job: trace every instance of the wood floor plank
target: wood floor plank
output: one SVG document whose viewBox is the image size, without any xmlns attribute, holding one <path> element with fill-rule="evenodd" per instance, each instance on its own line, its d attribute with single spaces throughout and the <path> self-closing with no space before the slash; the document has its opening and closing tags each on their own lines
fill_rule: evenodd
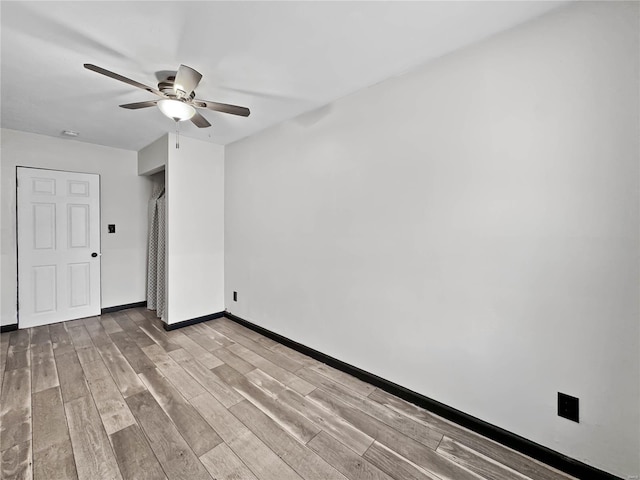
<svg viewBox="0 0 640 480">
<path fill-rule="evenodd" d="M 43 325 L 29 329 L 30 331 L 30 345 L 33 346 L 38 345 L 42 345 L 46 343 L 51 343 L 51 340 L 49 332 L 49 325 Z"/>
<path fill-rule="evenodd" d="M 53 479 L 75 479 L 77 475 L 61 392 L 59 387 L 55 387 L 35 393 L 32 398 L 33 418 L 33 464 L 34 478 L 46 480 Z"/>
<path fill-rule="evenodd" d="M 74 351 L 74 348 L 64 323 L 58 323 L 49 325 L 49 331 L 55 356 L 57 357 Z"/>
<path fill-rule="evenodd" d="M 67 330 L 73 344 L 76 349 L 92 346 L 94 345 L 88 332 L 84 324 L 80 324 L 73 327 L 68 327 Z"/>
<path fill-rule="evenodd" d="M 82 365 L 82 368 L 87 382 L 91 382 L 104 377 L 110 377 L 111 375 L 100 355 L 96 360 L 92 362 L 87 362 Z"/>
<path fill-rule="evenodd" d="M 201 456 L 200 460 L 214 479 L 219 480 L 258 480 L 248 468 L 233 452 L 224 442 L 213 449 Z"/>
<path fill-rule="evenodd" d="M 364 458 L 377 467 L 391 476 L 399 480 L 440 480 L 439 478 L 420 469 L 392 450 L 375 441 L 368 450 L 364 453 Z"/>
<path fill-rule="evenodd" d="M 227 327 L 215 325 L 215 330 L 220 332 L 227 336 L 234 341 L 273 363 L 293 373 L 294 373 L 301 369 L 302 365 L 298 362 L 286 356 L 267 348 L 252 340 L 244 336 L 230 330 Z"/>
<path fill-rule="evenodd" d="M 485 478 L 489 478 L 497 480 L 512 480 L 516 479 L 523 480 L 530 480 L 530 478 L 523 475 L 465 446 L 456 442 L 445 435 L 436 452 L 472 471 Z"/>
<path fill-rule="evenodd" d="M 2 386 L 7 358 L 9 343 L 9 333 L 1 334 L 0 332 L 0 394 L 1 396 Z"/>
<path fill-rule="evenodd" d="M 109 441 L 100 420 L 98 412 L 90 396 L 85 396 L 65 403 L 66 416 L 68 421 L 70 436 L 79 480 L 112 479 L 122 479 L 121 475 Z"/>
<path fill-rule="evenodd" d="M 215 356 L 187 335 L 181 335 L 172 338 L 173 342 L 182 347 L 182 349 L 199 362 L 209 369 L 214 368 L 224 363 L 223 360 Z M 174 352 L 179 352 L 179 350 L 175 350 Z"/>
<path fill-rule="evenodd" d="M 234 343 L 240 343 L 238 339 L 239 338 L 258 344 L 253 339 L 254 337 L 259 336 L 259 334 L 243 327 L 225 318 L 220 318 L 206 324 L 208 328 L 213 330 L 215 335 L 227 338 L 224 342 L 226 347 Z"/>
<path fill-rule="evenodd" d="M 34 480 L 48 480 L 57 479 L 74 480 L 78 478 L 70 440 L 66 440 L 55 444 L 39 452 L 33 454 L 33 476 Z"/>
<path fill-rule="evenodd" d="M 208 392 L 193 398 L 189 401 L 205 420 L 227 444 L 244 432 L 248 431 L 248 428 L 232 414 Z"/>
<path fill-rule="evenodd" d="M 138 323 L 138 327 L 152 339 L 156 343 L 160 346 L 167 352 L 169 352 L 181 348 L 180 346 L 170 341 L 165 332 L 156 327 L 151 321 L 145 318 L 145 320 Z"/>
<path fill-rule="evenodd" d="M 129 310 L 125 310 L 116 312 L 112 313 L 116 317 L 125 317 L 130 320 L 137 324 L 143 321 L 150 319 L 157 319 L 156 315 L 152 315 L 147 312 L 143 312 L 140 317 L 136 315 L 132 315 Z M 132 318 L 132 316 L 135 317 L 136 318 Z"/>
<path fill-rule="evenodd" d="M 281 428 L 270 418 L 248 401 L 245 400 L 228 409 L 239 419 L 264 443 L 306 480 L 345 480 L 344 476 L 315 453 L 297 441 Z"/>
<path fill-rule="evenodd" d="M 124 400 L 123 396 L 114 381 L 110 375 L 91 376 L 87 379 L 95 404 L 106 432 L 109 435 L 125 428 L 135 423 L 135 420 Z M 91 367 L 94 365 L 100 366 L 100 363 L 94 361 L 94 364 L 89 364 L 89 371 L 94 371 Z"/>
<path fill-rule="evenodd" d="M 479 438 L 483 438 L 478 435 L 466 429 L 413 404 L 399 398 L 391 394 L 376 388 L 368 397 L 372 400 L 426 425 L 440 431 L 444 434 L 451 435 L 455 434 L 453 438 L 464 437 L 467 435 L 473 435 Z"/>
<path fill-rule="evenodd" d="M 6 371 L 28 367 L 30 366 L 30 344 L 31 342 L 29 330 L 17 330 L 10 333 L 6 359 L 5 369 Z"/>
<path fill-rule="evenodd" d="M 290 407 L 278 401 L 262 390 L 250 382 L 244 377 L 227 365 L 223 365 L 212 370 L 214 372 L 228 384 L 234 388 L 247 399 L 270 417 L 285 430 L 303 443 L 306 443 L 317 434 L 321 430 L 317 426 L 301 414 Z"/>
<path fill-rule="evenodd" d="M 146 318 L 154 319 L 158 319 L 159 317 L 157 314 L 157 310 L 144 309 L 140 309 L 139 312 Z"/>
<path fill-rule="evenodd" d="M 111 342 L 111 340 L 108 334 L 104 328 L 101 321 L 99 317 L 95 317 L 90 319 L 85 322 L 85 326 L 93 344 L 96 345 L 107 344 Z"/>
<path fill-rule="evenodd" d="M 268 337 L 258 334 L 257 338 L 252 339 L 264 347 L 270 349 L 274 346 L 278 344 L 276 341 Z"/>
<path fill-rule="evenodd" d="M 251 431 L 247 431 L 228 442 L 229 446 L 260 480 L 304 480 L 297 473 L 262 442 Z"/>
<path fill-rule="evenodd" d="M 126 398 L 127 403 L 145 434 L 155 455 L 169 479 L 201 480 L 213 480 L 177 429 L 150 392 L 145 391 Z"/>
<path fill-rule="evenodd" d="M 240 373 L 245 374 L 251 371 L 256 368 L 255 366 L 238 356 L 233 353 L 225 347 L 216 351 L 216 357 L 220 359 L 224 363 L 228 365 Z M 214 368 L 219 365 L 214 366 L 208 368 Z"/>
<path fill-rule="evenodd" d="M 0 450 L 3 451 L 31 440 L 31 384 L 30 369 L 26 367 L 5 372 L 2 393 L 0 400 L 0 441 Z"/>
<path fill-rule="evenodd" d="M 116 384 L 124 397 L 137 394 L 145 390 L 146 388 L 126 359 L 113 343 L 98 346 L 98 349 L 106 366 L 110 372 Z"/>
<path fill-rule="evenodd" d="M 6 351 L 7 348 L 8 350 L 10 335 L 11 337 L 11 332 L 0 332 L 0 346 L 2 350 L 2 351 Z"/>
<path fill-rule="evenodd" d="M 102 359 L 101 358 L 100 353 L 96 347 L 92 345 L 92 346 L 81 348 L 76 350 L 77 355 L 80 362 L 83 366 L 87 363 L 92 363 Z"/>
<path fill-rule="evenodd" d="M 364 412 L 388 425 L 403 434 L 415 440 L 432 449 L 436 448 L 442 438 L 442 434 L 431 427 L 415 421 L 391 409 L 385 407 L 367 397 L 362 396 L 341 384 L 320 374 L 313 370 L 305 368 L 298 372 L 300 376 L 311 383 L 321 387 L 327 391 L 336 395 L 348 403 Z"/>
<path fill-rule="evenodd" d="M 274 398 L 277 398 L 279 394 L 288 389 L 288 387 L 261 370 L 257 368 L 245 375 L 245 378 L 269 395 Z"/>
<path fill-rule="evenodd" d="M 30 348 L 22 348 L 9 345 L 6 359 L 5 370 L 6 371 L 30 367 Z"/>
<path fill-rule="evenodd" d="M 309 442 L 308 446 L 344 475 L 350 479 L 355 480 L 365 479 L 370 480 L 392 480 L 392 478 L 375 466 L 355 453 L 351 450 L 325 432 L 321 432 Z"/>
<path fill-rule="evenodd" d="M 163 352 L 166 354 L 177 363 L 188 361 L 193 361 L 195 357 L 189 353 L 182 348 L 169 352 Z M 218 366 L 225 362 L 220 362 Z"/>
<path fill-rule="evenodd" d="M 334 413 L 323 408 L 318 404 L 287 388 L 260 370 L 257 369 L 246 375 L 247 379 L 259 387 L 269 392 L 282 403 L 299 412 L 317 426 L 337 439 L 360 455 L 364 453 L 373 442 L 373 438 L 362 432 Z"/>
<path fill-rule="evenodd" d="M 111 442 L 113 447 L 117 462 L 124 479 L 147 480 L 161 480 L 167 478 L 149 444 L 140 428 L 137 424 L 133 424 L 110 435 Z"/>
<path fill-rule="evenodd" d="M 320 407 L 317 403 L 313 402 L 290 390 L 286 390 L 277 396 L 282 402 L 294 408 L 325 431 L 358 454 L 362 455 L 368 448 L 373 443 L 373 439 L 333 413 Z"/>
<path fill-rule="evenodd" d="M 341 371 L 324 364 L 320 364 L 310 368 L 329 378 L 341 384 L 359 394 L 363 396 L 367 396 L 372 393 L 375 389 L 374 385 L 369 384 Z"/>
<path fill-rule="evenodd" d="M 2 452 L 0 478 L 10 480 L 30 480 L 32 477 L 32 465 L 31 442 L 25 441 Z"/>
<path fill-rule="evenodd" d="M 9 347 L 12 347 L 16 350 L 22 350 L 27 349 L 30 345 L 30 332 L 26 329 L 19 329 L 11 332 L 9 343 Z"/>
<path fill-rule="evenodd" d="M 206 335 L 207 332 L 204 333 L 193 326 L 187 331 L 185 331 L 185 335 L 198 344 L 207 351 L 211 353 L 215 353 L 218 349 L 225 348 L 223 344 L 218 342 L 211 336 Z"/>
<path fill-rule="evenodd" d="M 32 392 L 38 392 L 59 385 L 59 381 L 56 366 L 52 345 L 50 341 L 43 343 L 38 343 L 31 346 L 31 361 L 32 383 Z M 48 337 L 48 329 L 47 331 L 47 339 Z"/>
<path fill-rule="evenodd" d="M 64 322 L 67 329 L 76 327 L 80 326 L 84 326 L 85 322 L 88 319 L 85 317 L 86 318 L 82 318 L 68 321 Z M 93 317 L 88 317 L 91 318 Z"/>
<path fill-rule="evenodd" d="M 46 449 L 63 439 L 69 437 L 64 408 L 62 401 L 62 394 L 59 387 L 54 387 L 33 394 L 33 451 L 38 452 Z"/>
<path fill-rule="evenodd" d="M 377 389 L 368 396 L 373 400 L 427 425 L 462 444 L 490 458 L 511 468 L 524 475 L 541 480 L 565 480 L 570 477 L 552 468 L 481 436 L 417 406 L 381 390 Z"/>
<path fill-rule="evenodd" d="M 126 315 L 130 318 L 135 321 L 138 320 L 145 320 L 146 318 L 143 314 L 143 309 L 141 308 L 135 308 L 131 309 L 128 309 L 125 311 Z"/>
<path fill-rule="evenodd" d="M 212 371 L 208 369 L 196 361 L 191 359 L 184 359 L 178 362 L 180 366 L 227 408 L 243 400 L 243 397 L 221 379 Z"/>
<path fill-rule="evenodd" d="M 138 325 L 125 315 L 121 315 L 123 316 L 114 317 L 114 321 L 121 327 L 122 331 L 125 331 L 134 341 L 140 348 L 155 344 L 155 342 L 145 333 L 138 327 Z M 118 331 L 108 332 L 109 333 L 115 333 Z"/>
<path fill-rule="evenodd" d="M 304 367 L 310 367 L 322 364 L 318 361 L 301 353 L 286 346 L 281 344 L 277 344 L 273 346 L 272 345 L 271 350 L 285 356 L 289 357 L 300 364 Z"/>
<path fill-rule="evenodd" d="M 185 398 L 189 399 L 199 395 L 205 392 L 205 388 L 188 374 L 184 370 L 184 369 L 159 346 L 154 344 L 148 347 L 143 347 L 143 352 L 150 358 L 157 368 L 174 386 Z"/>
<path fill-rule="evenodd" d="M 218 319 L 208 325 L 214 326 L 215 325 L 220 325 L 231 330 L 232 331 L 258 343 L 259 343 L 267 348 L 270 348 L 277 343 L 273 340 L 262 335 L 261 334 L 225 317 Z"/>
<path fill-rule="evenodd" d="M 143 371 L 140 375 L 150 392 L 174 424 L 197 456 L 204 454 L 223 441 L 219 436 L 190 403 L 174 388 L 172 384 L 155 369 Z"/>
<path fill-rule="evenodd" d="M 5 352 L 6 354 L 6 352 L 9 347 L 9 337 L 11 336 L 11 332 L 0 332 L 0 353 Z"/>
<path fill-rule="evenodd" d="M 100 317 L 100 321 L 104 329 L 107 334 L 115 333 L 123 331 L 122 327 L 118 323 L 112 315 L 107 314 Z"/>
<path fill-rule="evenodd" d="M 89 390 L 80 364 L 77 355 L 75 351 L 60 356 L 56 358 L 56 363 L 58 374 L 59 382 L 64 401 L 68 402 L 80 397 L 89 395 Z"/>
<path fill-rule="evenodd" d="M 32 399 L 33 452 L 39 452 L 45 450 L 54 445 L 69 438 L 67 423 L 61 392 L 59 387 L 54 387 L 46 390 L 34 393 Z"/>
<path fill-rule="evenodd" d="M 317 389 L 308 396 L 326 408 L 332 410 L 359 429 L 421 468 L 443 480 L 478 480 L 478 476 L 472 472 L 438 454 L 432 449 L 402 434 L 393 428 L 347 403 L 342 399 L 328 393 L 321 389 Z"/>
<path fill-rule="evenodd" d="M 204 335 L 214 339 L 218 343 L 225 347 L 235 343 L 225 335 L 213 329 L 213 325 L 219 320 L 214 320 L 209 322 L 205 322 L 200 324 L 193 325 L 193 329 L 200 332 Z"/>
<path fill-rule="evenodd" d="M 284 384 L 304 395 L 308 394 L 316 388 L 316 386 L 302 379 L 291 372 L 275 364 L 256 353 L 239 344 L 235 344 L 227 348 L 232 352 Z"/>
<path fill-rule="evenodd" d="M 131 339 L 127 333 L 123 332 L 118 332 L 110 335 L 110 337 L 120 351 L 125 357 L 136 373 L 140 373 L 146 369 L 155 368 L 154 363 L 150 360 L 136 343 Z"/>
</svg>

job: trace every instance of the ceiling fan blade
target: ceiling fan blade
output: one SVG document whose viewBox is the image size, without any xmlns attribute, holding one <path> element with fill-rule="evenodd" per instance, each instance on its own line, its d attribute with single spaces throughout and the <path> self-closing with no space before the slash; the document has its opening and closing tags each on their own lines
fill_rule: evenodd
<svg viewBox="0 0 640 480">
<path fill-rule="evenodd" d="M 220 112 L 242 116 L 247 118 L 250 114 L 250 110 L 248 108 L 239 106 L 197 99 L 192 100 L 192 105 L 198 108 L 204 108 Z"/>
<path fill-rule="evenodd" d="M 118 74 L 97 66 L 92 64 L 84 64 L 85 68 L 101 74 L 106 76 L 120 81 L 162 97 L 166 97 L 163 93 L 156 89 L 143 84 Z"/>
<path fill-rule="evenodd" d="M 175 76 L 174 85 L 174 90 L 179 98 L 188 97 L 195 89 L 199 83 L 202 77 L 200 73 L 190 67 L 181 64 Z"/>
<path fill-rule="evenodd" d="M 156 100 L 152 100 L 154 101 L 148 101 L 133 103 L 125 104 L 119 106 L 126 109 L 138 109 L 156 106 L 158 101 Z"/>
<path fill-rule="evenodd" d="M 206 128 L 211 126 L 211 125 L 207 120 L 207 119 L 197 112 L 192 116 L 191 121 L 199 128 Z"/>
</svg>

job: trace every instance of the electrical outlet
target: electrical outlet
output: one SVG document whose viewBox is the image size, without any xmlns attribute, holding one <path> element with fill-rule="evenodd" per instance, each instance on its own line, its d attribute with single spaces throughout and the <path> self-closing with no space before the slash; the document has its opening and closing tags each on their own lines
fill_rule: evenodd
<svg viewBox="0 0 640 480">
<path fill-rule="evenodd" d="M 558 415 L 562 417 L 573 421 L 579 423 L 579 399 L 575 397 L 562 393 L 558 392 Z"/>
<path fill-rule="evenodd" d="M 236 302 L 237 302 L 237 293 L 235 290 L 233 293 L 233 301 Z"/>
<path fill-rule="evenodd" d="M 108 224 L 108 233 L 115 233 L 116 231 L 115 224 Z"/>
</svg>

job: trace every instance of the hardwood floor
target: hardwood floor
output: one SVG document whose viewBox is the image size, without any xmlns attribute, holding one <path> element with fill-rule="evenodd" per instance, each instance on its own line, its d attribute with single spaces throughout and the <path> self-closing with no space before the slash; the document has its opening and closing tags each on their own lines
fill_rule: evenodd
<svg viewBox="0 0 640 480">
<path fill-rule="evenodd" d="M 167 332 L 151 312 L 139 308 L 91 318 L 7 333 L 0 336 L 0 443 L 3 479 L 90 480 L 114 479 L 319 480 L 395 479 L 400 480 L 567 480 L 571 477 L 473 433 L 361 381 L 292 350 L 224 318 Z"/>
</svg>

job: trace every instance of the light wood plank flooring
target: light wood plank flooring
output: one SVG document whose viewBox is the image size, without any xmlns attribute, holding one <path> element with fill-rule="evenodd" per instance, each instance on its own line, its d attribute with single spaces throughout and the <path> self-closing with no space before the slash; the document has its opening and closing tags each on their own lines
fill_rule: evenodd
<svg viewBox="0 0 640 480">
<path fill-rule="evenodd" d="M 97 317 L 12 332 L 0 336 L 0 422 L 1 474 L 3 479 L 104 479 L 331 480 L 382 479 L 411 480 L 566 480 L 570 477 L 482 437 L 348 375 L 305 356 L 224 318 L 166 333 L 151 311 L 133 309 Z"/>
</svg>

